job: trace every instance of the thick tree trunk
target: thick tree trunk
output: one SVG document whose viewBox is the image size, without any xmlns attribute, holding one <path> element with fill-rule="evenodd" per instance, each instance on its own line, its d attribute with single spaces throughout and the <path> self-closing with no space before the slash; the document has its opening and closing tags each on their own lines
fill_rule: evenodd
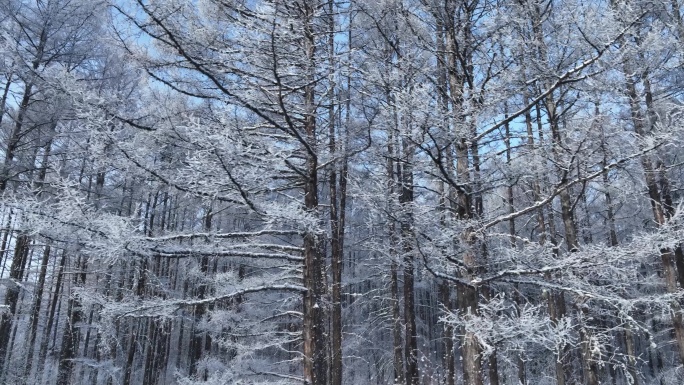
<svg viewBox="0 0 684 385">
<path fill-rule="evenodd" d="M 325 328 L 326 323 L 323 297 L 325 289 L 324 285 L 323 268 L 324 258 L 320 248 L 318 236 L 314 232 L 310 231 L 303 236 L 304 254 L 303 279 L 305 290 L 303 305 L 304 315 L 303 326 L 304 380 L 308 385 L 328 385 L 328 346 Z M 313 27 L 313 18 L 316 11 L 313 4 L 306 2 L 301 10 L 301 15 L 305 30 L 303 47 L 308 66 L 307 71 L 308 84 L 304 89 L 304 127 L 307 149 L 304 196 L 304 204 L 305 210 L 314 216 L 318 216 L 318 160 L 315 151 L 317 139 L 316 128 L 316 107 L 313 69 L 315 65 L 314 60 L 316 39 Z"/>
<path fill-rule="evenodd" d="M 316 233 L 307 233 L 304 237 L 304 283 L 306 290 L 304 298 L 304 328 L 303 332 L 304 348 L 304 375 L 308 385 L 327 385 L 327 345 L 325 335 L 325 323 L 322 299 L 323 290 L 322 285 L 323 281 L 321 265 L 322 258 L 318 243 Z M 308 211 L 316 212 L 318 204 L 317 191 L 317 162 L 311 158 L 308 162 L 308 177 L 305 194 L 305 206 Z"/>
<path fill-rule="evenodd" d="M 476 336 L 473 332 L 466 330 L 463 340 L 463 369 L 464 373 L 463 380 L 465 385 L 484 385 L 482 373 L 481 352 L 481 348 Z M 479 291 L 476 287 L 462 286 L 459 291 L 459 308 L 466 314 L 477 314 Z"/>
<path fill-rule="evenodd" d="M 414 267 L 413 230 L 413 201 L 414 197 L 413 186 L 412 154 L 413 148 L 404 139 L 402 143 L 403 157 L 403 164 L 399 166 L 400 190 L 399 202 L 401 207 L 402 215 L 400 223 L 400 231 L 403 259 L 404 326 L 405 330 L 404 340 L 405 346 L 404 350 L 405 356 L 406 373 L 405 380 L 407 385 L 419 385 L 417 336 L 415 306 Z"/>
<path fill-rule="evenodd" d="M 461 33 L 470 36 L 472 26 L 470 22 L 472 9 L 466 8 L 463 24 L 457 29 L 451 16 L 444 25 L 447 51 L 448 80 L 450 92 L 450 100 L 453 111 L 461 111 L 465 108 L 464 89 L 467 77 L 472 69 L 472 53 L 468 47 L 460 48 L 460 44 L 457 40 Z M 468 152 L 468 144 L 465 138 L 462 138 L 454 144 L 456 156 L 456 175 L 462 187 L 467 186 L 458 193 L 455 210 L 458 219 L 470 220 L 474 218 L 473 199 L 469 190 L 471 186 Z M 481 348 L 476 336 L 471 331 L 465 331 L 462 348 L 464 385 L 483 385 L 481 354 Z M 462 242 L 470 248 L 464 255 L 463 262 L 467 270 L 462 276 L 469 282 L 475 277 L 477 262 L 477 250 L 476 241 L 473 234 L 466 230 L 462 237 Z M 458 302 L 460 311 L 466 314 L 477 314 L 479 303 L 479 291 L 477 287 L 462 285 L 458 289 Z M 447 15 L 455 15 L 457 7 L 455 1 L 448 1 L 446 9 Z M 461 118 L 453 126 L 467 124 Z M 476 199 L 476 209 L 481 209 L 481 203 Z"/>
</svg>

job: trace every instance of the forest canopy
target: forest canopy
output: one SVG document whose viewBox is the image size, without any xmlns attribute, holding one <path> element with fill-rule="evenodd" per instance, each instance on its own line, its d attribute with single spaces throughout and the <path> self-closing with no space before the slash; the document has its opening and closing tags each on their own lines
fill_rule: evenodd
<svg viewBox="0 0 684 385">
<path fill-rule="evenodd" d="M 0 0 L 0 383 L 66 385 L 221 385 L 500 385 L 684 384 L 684 119 L 684 24 L 680 0 Z"/>
</svg>

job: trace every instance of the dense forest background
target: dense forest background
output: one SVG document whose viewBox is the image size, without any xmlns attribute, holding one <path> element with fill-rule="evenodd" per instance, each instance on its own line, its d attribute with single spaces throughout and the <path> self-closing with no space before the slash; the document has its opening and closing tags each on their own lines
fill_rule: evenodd
<svg viewBox="0 0 684 385">
<path fill-rule="evenodd" d="M 684 185 L 684 24 L 680 0 L 0 0 L 0 384 L 156 384 L 463 385 L 684 384 L 684 213 L 680 202 Z"/>
</svg>

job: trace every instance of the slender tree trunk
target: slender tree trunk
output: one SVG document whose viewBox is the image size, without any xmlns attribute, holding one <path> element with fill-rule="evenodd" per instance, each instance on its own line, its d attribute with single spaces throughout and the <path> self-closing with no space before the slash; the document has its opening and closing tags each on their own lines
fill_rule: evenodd
<svg viewBox="0 0 684 385">
<path fill-rule="evenodd" d="M 49 310 L 47 318 L 47 325 L 45 329 L 44 338 L 39 351 L 38 368 L 43 368 L 45 363 L 48 347 L 50 343 L 49 339 L 53 331 L 55 319 L 57 312 L 57 307 L 61 299 L 61 293 L 64 275 L 64 272 L 67 260 L 67 250 L 64 248 L 60 261 L 58 270 L 56 274 L 57 279 L 56 279 L 54 292 L 49 305 Z M 43 381 L 45 376 L 48 371 L 43 371 Z"/>
<path fill-rule="evenodd" d="M 579 242 L 576 223 L 574 214 L 572 198 L 568 189 L 563 189 L 559 194 L 561 206 L 561 217 L 564 227 L 566 246 L 569 252 L 575 252 L 579 250 Z M 588 325 L 582 324 L 580 336 L 582 340 L 582 346 L 588 347 L 582 352 L 581 359 L 583 371 L 585 375 L 585 381 L 587 385 L 598 385 L 598 366 L 593 356 L 593 349 L 590 348 L 592 337 Z M 552 136 L 553 154 L 556 163 L 562 164 L 563 160 L 561 154 L 563 143 L 562 135 L 560 129 L 557 105 L 551 94 L 546 100 L 546 107 Z M 566 315 L 565 294 L 561 291 L 556 297 L 559 302 L 556 308 L 559 319 Z M 561 171 L 560 184 L 566 184 L 572 165 L 567 165 L 567 170 Z M 569 361 L 564 363 L 567 379 L 569 372 Z"/>
<path fill-rule="evenodd" d="M 579 319 L 580 325 L 579 331 L 581 343 L 582 362 L 583 366 L 584 379 L 584 383 L 588 385 L 599 385 L 599 371 L 598 366 L 594 358 L 593 349 L 594 349 L 590 331 L 587 327 L 587 321 L 581 318 L 585 317 L 588 309 L 583 308 L 579 310 L 582 314 Z"/>
<path fill-rule="evenodd" d="M 5 258 L 11 241 L 10 236 L 12 232 L 12 225 L 13 213 L 14 213 L 12 209 L 10 209 L 7 218 L 7 223 L 6 227 L 2 229 L 3 234 L 2 237 L 2 241 L 0 245 L 0 265 L 2 265 L 2 271 L 0 271 L 0 278 L 4 275 Z"/>
<path fill-rule="evenodd" d="M 346 185 L 346 160 L 345 160 L 338 188 L 338 161 L 332 161 L 329 178 L 330 200 L 331 251 L 332 292 L 331 337 L 331 354 L 330 385 L 342 385 L 343 368 L 342 363 L 342 307 L 341 298 L 343 261 L 344 251 L 343 247 Z M 335 31 L 334 8 L 333 2 L 329 1 L 328 6 L 330 35 L 328 39 L 329 63 L 330 67 L 329 78 L 330 82 L 328 96 L 330 105 L 328 109 L 329 139 L 329 149 L 333 157 L 339 158 L 340 154 L 336 140 L 336 114 L 335 110 L 336 100 L 334 77 L 335 57 Z"/>
<path fill-rule="evenodd" d="M 631 378 L 631 382 L 628 382 L 632 385 L 640 385 L 641 381 L 640 379 L 640 375 L 637 369 L 637 353 L 635 347 L 634 340 L 634 336 L 630 326 L 626 325 L 624 333 L 624 337 L 625 341 L 627 357 L 627 370 L 628 374 Z"/>
<path fill-rule="evenodd" d="M 397 235 L 395 221 L 390 218 L 388 227 L 389 239 L 389 254 L 391 259 L 390 274 L 392 318 L 393 322 L 393 354 L 394 384 L 403 385 L 405 382 L 405 375 L 403 349 L 403 329 L 399 293 L 398 264 L 397 265 L 398 251 L 395 246 L 399 244 L 399 238 Z M 388 142 L 387 173 L 388 212 L 393 211 L 396 185 L 394 163 L 395 154 L 394 145 L 395 139 L 392 131 L 390 129 Z"/>
<path fill-rule="evenodd" d="M 522 353 L 518 353 L 516 359 L 518 384 L 526 385 L 526 373 L 525 362 L 522 356 Z M 510 165 L 512 160 L 510 124 L 505 124 L 505 131 L 506 159 L 507 165 Z M 506 204 L 508 208 L 508 213 L 511 214 L 515 212 L 514 196 L 514 186 L 512 183 L 507 186 Z M 515 218 L 511 218 L 508 223 L 509 227 L 509 231 L 511 248 L 513 249 L 517 248 Z M 514 291 L 514 300 L 516 304 L 516 314 L 520 315 L 521 300 L 519 294 L 519 289 L 516 284 Z M 533 141 L 533 138 L 530 138 L 531 132 L 531 122 L 526 114 L 526 126 L 528 130 L 528 139 Z M 508 106 L 506 103 L 505 108 L 505 117 L 508 118 Z"/>
<path fill-rule="evenodd" d="M 123 371 L 123 385 L 130 385 L 133 372 L 133 367 L 136 348 L 136 339 L 137 331 L 139 331 L 139 322 L 130 322 L 128 340 L 125 346 L 127 351 L 125 359 L 125 365 Z"/>
<path fill-rule="evenodd" d="M 603 179 L 605 193 L 604 193 L 607 209 L 607 214 L 609 229 L 609 242 L 611 246 L 618 246 L 618 240 L 617 233 L 615 225 L 615 216 L 613 206 L 613 202 L 612 197 L 608 189 L 608 174 L 604 172 Z M 606 164 L 607 160 L 604 156 L 604 164 Z"/>
<path fill-rule="evenodd" d="M 22 134 L 24 122 L 33 91 L 32 74 L 29 81 L 25 82 L 22 99 L 19 105 L 18 113 L 11 133 L 8 139 L 2 170 L 0 170 L 0 194 L 4 193 L 7 187 L 11 175 L 12 163 L 16 154 Z M 6 355 L 9 355 L 8 349 L 10 340 L 10 335 L 12 327 L 12 320 L 15 314 L 18 298 L 18 288 L 12 288 L 8 290 L 5 299 L 5 304 L 9 308 L 9 313 L 4 313 L 0 319 L 0 370 L 4 371 Z M 10 270 L 10 279 L 17 281 L 21 280 L 23 276 L 23 270 L 25 267 L 29 244 L 28 237 L 24 235 L 20 235 L 17 239 L 14 257 L 20 260 L 13 260 L 12 266 L 17 268 L 17 271 Z M 39 67 L 46 36 L 43 30 L 39 44 L 37 54 L 32 67 L 34 71 Z M 3 116 L 6 93 L 3 97 L 3 107 L 2 114 Z M 18 253 L 16 248 L 21 248 Z"/>
<path fill-rule="evenodd" d="M 547 302 L 549 316 L 553 324 L 557 325 L 564 316 L 565 300 L 563 293 L 559 293 L 552 289 L 549 293 L 545 293 L 544 297 Z M 567 346 L 563 346 L 556 359 L 555 366 L 556 381 L 558 385 L 565 385 L 570 376 L 571 367 L 569 361 Z M 556 234 L 554 211 L 551 203 L 548 212 L 548 237 L 552 245 L 554 255 L 557 257 L 559 253 L 559 249 Z M 538 102 L 535 106 L 537 129 L 539 140 L 539 146 L 543 145 L 544 135 L 541 108 Z M 541 230 L 540 243 L 544 244 L 546 240 L 546 221 L 543 208 L 540 208 L 538 215 L 539 226 Z M 535 150 L 531 125 L 531 117 L 530 115 L 528 127 L 528 144 L 533 152 Z M 535 199 L 541 196 L 542 190 L 537 181 L 535 181 L 536 195 Z M 544 278 L 550 281 L 552 280 L 551 274 L 546 274 Z"/>
<path fill-rule="evenodd" d="M 41 262 L 39 275 L 35 293 L 35 297 L 31 312 L 29 324 L 28 349 L 26 360 L 26 367 L 24 376 L 27 380 L 31 373 L 33 361 L 33 355 L 38 327 L 44 287 L 51 248 L 48 244 L 44 250 Z"/>
<path fill-rule="evenodd" d="M 455 373 L 454 350 L 454 327 L 449 323 L 445 323 L 443 331 L 444 347 L 444 357 L 445 383 L 447 385 L 455 385 Z M 447 309 L 451 309 L 451 289 L 448 282 L 442 281 L 439 285 L 440 301 Z"/>
<path fill-rule="evenodd" d="M 30 315 L 29 325 L 28 346 L 28 351 L 26 357 L 26 365 L 24 377 L 27 381 L 30 376 L 33 362 L 33 356 L 41 307 L 45 281 L 51 248 L 50 245 L 46 245 L 44 249 L 43 256 L 41 262 L 39 275 L 36 288 L 34 301 Z M 42 186 L 47 175 L 48 161 L 51 151 L 52 141 L 50 139 L 44 147 L 45 150 L 41 162 L 41 166 L 37 180 L 34 187 L 38 192 L 38 196 L 42 196 Z"/>
<path fill-rule="evenodd" d="M 436 34 L 437 84 L 439 92 L 438 97 L 440 112 L 443 116 L 448 116 L 449 112 L 449 84 L 447 78 L 446 39 L 443 16 L 438 10 L 433 14 L 436 24 Z M 445 323 L 443 328 L 444 350 L 443 360 L 445 380 L 446 385 L 455 385 L 454 341 L 454 329 L 453 325 L 449 323 Z M 451 199 L 452 193 L 450 187 L 445 183 L 440 183 L 440 204 L 442 212 L 442 225 L 446 226 L 445 220 L 448 215 L 448 200 Z M 443 306 L 448 310 L 452 310 L 451 288 L 449 282 L 443 280 L 439 285 L 439 299 Z M 453 156 L 447 155 L 447 170 L 451 172 Z M 444 130 L 447 135 L 451 130 L 448 119 L 446 120 Z"/>
<path fill-rule="evenodd" d="M 29 245 L 30 241 L 28 235 L 24 234 L 20 234 L 16 241 L 14 254 L 10 270 L 10 285 L 7 289 L 4 303 L 8 311 L 3 312 L 0 319 L 0 368 L 3 368 L 3 373 L 7 373 L 4 369 L 6 364 L 12 354 L 8 350 L 13 323 L 13 318 L 16 312 L 19 297 L 20 287 L 20 283 L 23 278 L 29 253 Z"/>
<path fill-rule="evenodd" d="M 27 82 L 24 87 L 23 96 L 19 106 L 17 117 L 8 141 L 7 147 L 5 151 L 5 156 L 2 170 L 0 174 L 0 194 L 5 191 L 11 177 L 12 163 L 16 154 L 22 134 L 24 122 L 28 107 L 32 96 L 33 84 L 32 82 Z"/>
<path fill-rule="evenodd" d="M 654 219 L 657 225 L 661 226 L 665 224 L 666 216 L 664 211 L 660 193 L 656 179 L 656 172 L 649 157 L 645 155 L 641 157 L 641 163 L 644 170 L 644 175 Z M 645 136 L 644 117 L 638 102 L 638 97 L 633 79 L 627 79 L 626 86 L 627 95 L 629 100 L 631 115 L 632 120 L 636 134 L 643 137 Z M 667 291 L 674 294 L 678 289 L 678 274 L 675 262 L 676 254 L 670 249 L 664 247 L 661 251 L 661 258 L 666 284 Z M 678 349 L 680 364 L 684 362 L 684 319 L 681 312 L 681 307 L 678 301 L 671 301 L 673 326 Z M 684 280 L 681 281 L 679 285 L 684 285 Z"/>
<path fill-rule="evenodd" d="M 4 88 L 2 96 L 0 99 L 0 125 L 1 127 L 4 116 L 6 112 L 5 110 L 7 103 L 7 98 L 12 84 L 12 80 L 14 73 L 11 69 L 10 71 L 7 75 L 7 81 Z"/>
<path fill-rule="evenodd" d="M 190 366 L 190 374 L 197 376 L 206 381 L 208 374 L 206 370 L 200 374 L 198 368 L 198 364 L 202 357 L 205 349 L 205 339 L 211 338 L 207 333 L 200 331 L 195 331 L 191 339 Z M 207 305 L 201 304 L 194 307 L 195 325 L 199 324 L 207 312 Z M 209 269 L 209 256 L 202 256 L 200 263 L 201 279 L 207 276 Z M 207 233 L 211 232 L 213 215 L 211 206 L 205 216 L 204 225 L 204 229 Z M 207 284 L 202 281 L 197 290 L 197 298 L 202 299 L 206 298 L 208 289 Z"/>
<path fill-rule="evenodd" d="M 5 153 L 5 157 L 2 170 L 0 170 L 0 194 L 4 193 L 11 175 L 12 163 L 19 145 L 19 142 L 23 134 L 23 129 L 24 123 L 33 92 L 34 83 L 36 72 L 41 65 L 48 36 L 47 24 L 44 24 L 39 37 L 38 43 L 36 47 L 36 54 L 31 63 L 31 68 L 33 72 L 30 73 L 24 85 L 23 95 L 21 100 L 13 129 L 10 135 Z M 3 98 L 3 108 L 1 116 L 4 115 L 4 109 L 8 88 L 7 85 Z M 8 78 L 8 84 L 10 83 Z"/>
<path fill-rule="evenodd" d="M 72 376 L 75 366 L 74 360 L 79 351 L 80 333 L 78 326 L 83 318 L 82 306 L 80 300 L 74 296 L 70 295 L 67 308 L 67 322 L 64 328 L 65 331 L 63 335 L 59 358 L 58 374 L 57 385 L 70 385 Z M 86 282 L 86 273 L 87 265 L 86 258 L 82 257 L 76 264 L 75 268 L 81 272 L 73 275 L 73 283 L 75 287 L 83 287 Z"/>
<path fill-rule="evenodd" d="M 155 358 L 157 353 L 156 349 L 159 336 L 157 329 L 157 320 L 153 318 L 147 319 L 148 326 L 146 335 L 147 339 L 144 355 L 144 367 L 143 384 L 153 384 L 155 375 L 159 375 L 156 373 Z"/>
</svg>

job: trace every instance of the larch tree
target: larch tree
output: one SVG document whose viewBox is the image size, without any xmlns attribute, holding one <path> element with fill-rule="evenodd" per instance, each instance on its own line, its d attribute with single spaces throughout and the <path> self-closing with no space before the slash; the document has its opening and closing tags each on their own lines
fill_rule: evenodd
<svg viewBox="0 0 684 385">
<path fill-rule="evenodd" d="M 673 384 L 682 382 L 682 293 L 684 281 L 682 209 L 682 19 L 679 1 L 419 0 L 349 1 L 307 0 L 116 0 L 97 2 L 74 0 L 0 1 L 0 156 L 0 298 L 4 299 L 0 327 L 0 381 L 28 384 L 271 384 L 276 385 L 417 384 Z"/>
</svg>

